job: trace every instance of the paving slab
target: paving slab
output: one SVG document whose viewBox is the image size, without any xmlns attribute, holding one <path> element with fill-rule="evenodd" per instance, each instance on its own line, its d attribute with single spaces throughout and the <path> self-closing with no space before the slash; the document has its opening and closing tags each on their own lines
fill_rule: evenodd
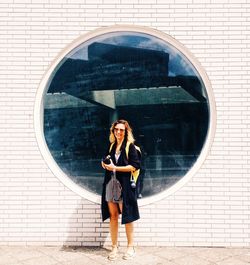
<svg viewBox="0 0 250 265">
<path fill-rule="evenodd" d="M 117 260 L 113 261 L 109 261 L 107 257 L 111 248 L 93 247 L 44 247 L 34 246 L 30 247 L 16 246 L 0 246 L 0 265 L 90 265 L 104 264 L 125 265 L 250 265 L 250 248 L 234 248 L 200 247 L 136 247 L 136 257 L 131 260 L 123 260 L 122 257 L 127 248 L 120 246 Z"/>
</svg>

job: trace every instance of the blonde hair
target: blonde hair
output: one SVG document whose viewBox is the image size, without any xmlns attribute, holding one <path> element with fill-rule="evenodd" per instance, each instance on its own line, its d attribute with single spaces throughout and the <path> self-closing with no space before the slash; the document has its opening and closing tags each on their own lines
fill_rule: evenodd
<svg viewBox="0 0 250 265">
<path fill-rule="evenodd" d="M 130 141 L 128 142 L 134 143 L 135 140 L 132 132 L 132 129 L 127 121 L 125 120 L 120 119 L 120 120 L 115 121 L 111 126 L 110 131 L 110 135 L 109 137 L 110 143 L 114 143 L 116 140 L 114 133 L 115 126 L 118 124 L 124 124 L 125 126 L 125 141 Z"/>
</svg>

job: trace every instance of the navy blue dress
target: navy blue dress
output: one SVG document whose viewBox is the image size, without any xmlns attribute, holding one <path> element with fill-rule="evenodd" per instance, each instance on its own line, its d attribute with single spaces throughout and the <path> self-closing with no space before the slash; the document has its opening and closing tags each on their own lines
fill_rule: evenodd
<svg viewBox="0 0 250 265">
<path fill-rule="evenodd" d="M 122 172 L 116 171 L 116 177 L 120 182 L 122 187 L 122 191 L 123 209 L 121 222 L 124 224 L 132 222 L 137 220 L 140 218 L 139 213 L 136 190 L 131 187 L 130 180 L 131 172 Z M 137 169 L 141 168 L 140 167 L 140 160 L 137 153 L 135 146 L 131 143 L 129 147 L 128 158 L 127 158 L 125 148 L 127 143 L 124 141 L 121 147 L 121 154 L 116 164 L 115 158 L 116 142 L 113 146 L 111 152 L 107 151 L 106 155 L 110 154 L 112 160 L 115 165 L 119 166 L 123 166 L 130 165 Z M 110 181 L 111 177 L 111 171 L 106 170 L 103 184 L 102 195 L 102 202 L 101 206 L 102 214 L 102 220 L 104 221 L 110 217 L 108 206 L 106 199 L 106 184 Z"/>
</svg>

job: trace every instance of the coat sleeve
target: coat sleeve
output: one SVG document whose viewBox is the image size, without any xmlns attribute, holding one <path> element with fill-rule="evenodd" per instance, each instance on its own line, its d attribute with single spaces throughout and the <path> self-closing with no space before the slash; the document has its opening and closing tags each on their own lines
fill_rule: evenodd
<svg viewBox="0 0 250 265">
<path fill-rule="evenodd" d="M 128 163 L 134 167 L 134 168 L 139 169 L 141 165 L 139 164 L 141 164 L 140 161 L 140 157 L 139 157 L 136 149 L 134 145 L 134 144 L 131 143 L 129 147 L 128 159 Z"/>
<path fill-rule="evenodd" d="M 104 154 L 103 158 L 104 158 L 111 153 L 110 146 L 111 148 L 111 145 L 109 145 Z M 114 146 L 112 146 L 112 149 L 113 149 Z"/>
</svg>

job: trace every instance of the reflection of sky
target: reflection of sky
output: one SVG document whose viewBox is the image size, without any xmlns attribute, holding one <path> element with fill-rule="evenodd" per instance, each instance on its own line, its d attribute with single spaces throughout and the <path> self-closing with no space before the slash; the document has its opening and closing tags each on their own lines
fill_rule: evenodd
<svg viewBox="0 0 250 265">
<path fill-rule="evenodd" d="M 105 34 L 90 40 L 84 43 L 72 51 L 67 57 L 71 57 L 73 59 L 77 59 L 88 60 L 87 47 L 94 42 L 99 42 L 116 45 L 138 48 L 150 49 L 164 52 L 169 53 L 169 76 L 184 75 L 197 75 L 195 69 L 185 56 L 175 48 L 171 45 L 157 38 L 150 35 L 139 33 L 133 33 L 129 32 L 129 33 L 123 32 L 125 33 L 111 33 Z"/>
</svg>

